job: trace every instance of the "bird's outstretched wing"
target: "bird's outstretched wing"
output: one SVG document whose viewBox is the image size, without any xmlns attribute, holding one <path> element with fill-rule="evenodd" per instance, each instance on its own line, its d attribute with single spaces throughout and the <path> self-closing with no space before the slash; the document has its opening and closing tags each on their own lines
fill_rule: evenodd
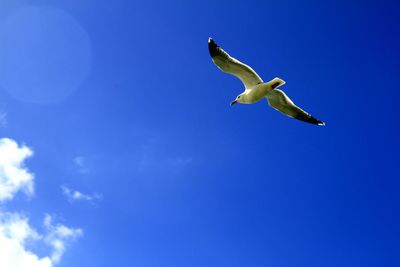
<svg viewBox="0 0 400 267">
<path fill-rule="evenodd" d="M 306 122 L 319 125 L 325 125 L 324 122 L 317 119 L 294 104 L 292 100 L 281 90 L 275 89 L 267 93 L 266 97 L 269 103 L 269 105 L 282 113 L 290 117 Z"/>
<path fill-rule="evenodd" d="M 256 72 L 249 66 L 232 57 L 220 47 L 210 38 L 209 38 L 208 42 L 208 46 L 210 54 L 214 63 L 223 71 L 227 73 L 231 74 L 239 78 L 243 83 L 246 89 L 248 89 L 254 86 L 263 82 Z"/>
</svg>

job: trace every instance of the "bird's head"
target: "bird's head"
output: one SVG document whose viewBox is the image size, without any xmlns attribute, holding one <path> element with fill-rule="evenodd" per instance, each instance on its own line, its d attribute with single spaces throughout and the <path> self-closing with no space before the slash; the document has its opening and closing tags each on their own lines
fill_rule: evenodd
<svg viewBox="0 0 400 267">
<path fill-rule="evenodd" d="M 245 103 L 245 96 L 242 92 L 242 94 L 238 95 L 235 100 L 230 103 L 231 106 L 237 103 Z"/>
</svg>

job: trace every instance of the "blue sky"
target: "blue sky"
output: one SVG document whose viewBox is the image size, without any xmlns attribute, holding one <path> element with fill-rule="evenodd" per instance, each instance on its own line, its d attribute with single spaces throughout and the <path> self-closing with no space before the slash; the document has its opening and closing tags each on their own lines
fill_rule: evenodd
<svg viewBox="0 0 400 267">
<path fill-rule="evenodd" d="M 398 6 L 386 1 L 185 1 L 34 1 L 3 0 L 0 12 L 0 188 L 0 244 L 12 244 L 9 254 L 0 252 L 0 259 L 9 261 L 9 267 L 22 266 L 147 266 L 396 266 L 400 264 L 399 168 L 398 163 L 399 135 L 397 103 L 400 65 Z M 265 81 L 279 76 L 287 82 L 282 89 L 300 106 L 328 125 L 319 127 L 288 118 L 268 107 L 266 101 L 250 105 L 228 105 L 242 90 L 241 81 L 217 69 L 208 54 L 207 41 L 209 35 L 232 55 L 252 66 Z M 32 255 L 30 264 L 19 263 L 12 255 Z"/>
</svg>

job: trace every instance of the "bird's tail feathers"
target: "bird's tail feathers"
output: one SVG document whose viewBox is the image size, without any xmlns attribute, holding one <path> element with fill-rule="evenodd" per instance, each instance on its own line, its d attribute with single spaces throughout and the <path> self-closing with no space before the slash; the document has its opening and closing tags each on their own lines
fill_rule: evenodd
<svg viewBox="0 0 400 267">
<path fill-rule="evenodd" d="M 268 84 L 272 87 L 270 88 L 275 89 L 285 84 L 286 82 L 280 78 L 277 77 L 275 78 L 268 82 Z"/>
</svg>

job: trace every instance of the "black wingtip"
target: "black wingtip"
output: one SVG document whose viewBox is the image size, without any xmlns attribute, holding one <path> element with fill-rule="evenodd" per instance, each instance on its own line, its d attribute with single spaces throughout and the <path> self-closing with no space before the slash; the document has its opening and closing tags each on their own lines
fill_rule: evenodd
<svg viewBox="0 0 400 267">
<path fill-rule="evenodd" d="M 313 122 L 314 123 L 320 126 L 325 126 L 325 122 L 322 121 L 317 119 L 318 118 L 316 118 L 312 116 L 311 117 L 311 118 Z"/>
<path fill-rule="evenodd" d="M 304 122 L 321 126 L 325 126 L 325 122 L 322 121 L 310 115 L 306 117 L 302 116 L 296 116 L 295 118 Z"/>
<path fill-rule="evenodd" d="M 209 54 L 210 52 L 211 57 L 214 57 L 217 53 L 217 48 L 219 47 L 214 41 L 211 37 L 209 37 L 208 42 Z"/>
<path fill-rule="evenodd" d="M 310 118 L 305 122 L 307 122 L 321 126 L 325 126 L 325 122 L 322 121 L 317 119 L 318 118 L 316 118 L 312 116 L 310 116 Z"/>
</svg>

